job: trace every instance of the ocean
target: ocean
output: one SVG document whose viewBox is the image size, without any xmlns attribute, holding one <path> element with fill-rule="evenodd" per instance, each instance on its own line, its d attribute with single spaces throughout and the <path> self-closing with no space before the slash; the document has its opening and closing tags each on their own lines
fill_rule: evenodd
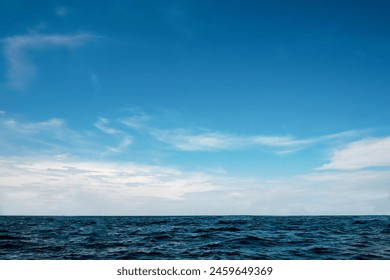
<svg viewBox="0 0 390 280">
<path fill-rule="evenodd" d="M 0 216 L 0 259 L 50 260 L 54 259 L 89 260 L 102 259 L 106 260 L 173 259 L 208 259 L 213 260 L 240 259 L 311 260 L 334 259 L 338 260 L 351 259 L 390 259 L 390 216 L 145 216 L 89 216 Z"/>
</svg>

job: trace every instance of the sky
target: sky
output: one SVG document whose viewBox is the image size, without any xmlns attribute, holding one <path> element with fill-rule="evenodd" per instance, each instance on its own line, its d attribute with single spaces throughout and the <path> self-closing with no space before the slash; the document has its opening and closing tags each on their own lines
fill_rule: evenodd
<svg viewBox="0 0 390 280">
<path fill-rule="evenodd" d="M 0 215 L 390 215 L 390 207 L 390 3 L 385 0 L 296 1 L 278 0 L 213 0 L 51 1 L 2 0 L 0 8 Z"/>
</svg>

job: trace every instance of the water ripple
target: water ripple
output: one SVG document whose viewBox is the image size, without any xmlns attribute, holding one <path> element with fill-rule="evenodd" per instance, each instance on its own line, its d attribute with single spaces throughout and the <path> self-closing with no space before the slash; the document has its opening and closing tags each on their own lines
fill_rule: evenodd
<svg viewBox="0 0 390 280">
<path fill-rule="evenodd" d="M 279 217 L 258 216 L 156 217 L 34 217 L 0 216 L 0 259 L 162 259 L 390 259 L 390 216 L 327 216 L 311 217 L 307 216 Z"/>
</svg>

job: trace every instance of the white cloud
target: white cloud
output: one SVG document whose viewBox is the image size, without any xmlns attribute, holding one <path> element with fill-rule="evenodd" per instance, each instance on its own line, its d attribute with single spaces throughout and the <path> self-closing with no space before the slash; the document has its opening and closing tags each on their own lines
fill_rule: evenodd
<svg viewBox="0 0 390 280">
<path fill-rule="evenodd" d="M 330 162 L 320 167 L 320 169 L 326 170 L 327 169 L 354 170 L 372 167 L 390 166 L 390 137 L 386 137 L 382 138 L 370 138 L 357 141 L 350 143 L 343 148 L 336 150 L 331 157 Z"/>
<path fill-rule="evenodd" d="M 231 150 L 258 147 L 267 147 L 272 149 L 279 154 L 285 154 L 297 151 L 310 145 L 322 142 L 329 141 L 336 139 L 342 139 L 354 137 L 360 133 L 356 132 L 346 132 L 335 134 L 303 139 L 297 139 L 290 136 L 252 135 L 235 135 L 218 132 L 198 132 L 198 133 L 183 129 L 163 130 L 157 129 L 153 129 L 149 132 L 158 140 L 172 145 L 175 149 L 183 151 L 208 151 Z"/>
<path fill-rule="evenodd" d="M 35 66 L 28 60 L 28 51 L 58 47 L 75 48 L 91 40 L 96 38 L 96 36 L 86 33 L 79 33 L 81 34 L 69 35 L 52 35 L 32 34 L 8 37 L 2 40 L 4 47 L 4 53 L 8 66 L 7 75 L 10 86 L 18 90 L 23 90 L 26 86 L 30 79 L 34 77 L 36 70 Z"/>
<path fill-rule="evenodd" d="M 347 214 L 390 214 L 390 190 L 388 186 L 390 179 L 390 170 L 353 170 L 358 166 L 368 166 L 367 161 L 376 162 L 388 162 L 378 158 L 380 154 L 387 154 L 389 138 L 373 138 L 353 142 L 346 146 L 344 150 L 354 150 L 355 153 L 347 153 L 335 158 L 332 163 L 347 171 L 337 171 L 331 170 L 282 178 L 252 178 L 235 176 L 228 171 L 211 169 L 200 172 L 189 172 L 176 167 L 142 164 L 130 161 L 127 153 L 125 161 L 113 161 L 113 157 L 100 156 L 98 152 L 123 152 L 126 147 L 131 144 L 126 137 L 126 132 L 112 125 L 120 125 L 121 119 L 112 124 L 108 119 L 99 118 L 95 125 L 103 134 L 76 132 L 67 127 L 65 121 L 55 118 L 35 122 L 9 117 L 8 113 L 3 112 L 0 121 L 0 209 L 4 215 L 17 214 L 116 215 L 138 215 L 245 214 L 262 215 Z M 299 140 L 291 137 L 239 136 L 212 132 L 192 133 L 188 130 L 160 131 L 154 130 L 149 133 L 161 133 L 169 139 L 162 139 L 177 148 L 188 151 L 201 150 L 235 149 L 251 146 L 264 146 L 276 149 L 295 148 L 330 139 L 344 140 L 352 135 L 326 136 Z M 344 162 L 355 154 L 354 169 Z M 107 147 L 106 142 L 118 139 L 117 144 Z M 357 159 L 367 158 L 364 164 Z M 355 156 L 359 151 L 365 155 Z M 373 154 L 376 159 L 370 159 Z"/>
<path fill-rule="evenodd" d="M 115 208 L 117 212 L 128 211 L 135 211 L 133 203 L 142 204 L 151 199 L 164 200 L 182 200 L 187 193 L 207 192 L 219 188 L 213 183 L 207 175 L 198 173 L 185 173 L 173 168 L 127 163 L 93 162 L 68 158 L 63 156 L 55 157 L 32 158 L 22 157 L 0 158 L 0 186 L 3 201 L 0 202 L 3 206 L 3 211 L 15 211 L 19 213 L 43 213 L 82 214 L 91 213 L 91 205 L 84 206 L 82 199 L 89 195 L 93 202 L 110 204 L 110 209 Z M 107 209 L 101 208 L 92 214 L 104 213 Z"/>
<path fill-rule="evenodd" d="M 257 178 L 246 178 L 195 172 L 186 172 L 170 167 L 144 165 L 131 162 L 90 161 L 60 155 L 48 157 L 0 157 L 0 206 L 4 215 L 17 214 L 37 214 L 46 215 L 51 214 L 74 215 L 170 215 L 211 214 L 295 215 L 344 214 L 390 214 L 389 171 L 372 171 L 315 173 L 292 177 L 264 180 Z"/>
</svg>

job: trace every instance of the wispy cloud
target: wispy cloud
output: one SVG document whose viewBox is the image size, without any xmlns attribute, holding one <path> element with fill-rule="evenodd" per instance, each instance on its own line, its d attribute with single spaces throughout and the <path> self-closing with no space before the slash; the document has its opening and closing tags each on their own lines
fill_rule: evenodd
<svg viewBox="0 0 390 280">
<path fill-rule="evenodd" d="M 81 34 L 65 35 L 54 35 L 32 34 L 23 35 L 8 37 L 1 40 L 4 46 L 4 55 L 7 61 L 8 66 L 7 75 L 8 81 L 11 87 L 17 90 L 23 90 L 36 73 L 36 67 L 28 60 L 28 52 L 32 50 L 39 50 L 58 47 L 74 48 L 78 47 L 87 42 L 97 38 L 97 37 L 89 33 L 79 33 Z"/>
<path fill-rule="evenodd" d="M 95 122 L 95 127 L 97 128 L 103 132 L 110 135 L 117 135 L 122 133 L 122 131 L 114 128 L 112 128 L 108 126 L 109 122 L 109 120 L 105 118 L 99 117 L 97 122 Z"/>
<path fill-rule="evenodd" d="M 242 145 L 237 137 L 234 137 L 215 132 L 211 132 L 199 134 L 195 134 L 183 129 L 165 130 L 154 129 L 151 133 L 159 141 L 167 143 L 171 145 L 175 148 L 182 151 L 202 151 L 219 150 L 230 149 L 234 147 L 237 147 Z"/>
<path fill-rule="evenodd" d="M 10 141 L 8 142 L 21 141 L 28 142 L 35 141 L 40 138 L 40 135 L 45 135 L 48 139 L 53 140 L 53 138 L 61 138 L 64 134 L 66 129 L 66 125 L 64 120 L 57 118 L 52 118 L 47 120 L 39 121 L 21 121 L 9 116 L 4 112 L 0 116 L 0 128 L 1 132 L 0 137 L 0 141 Z"/>
<path fill-rule="evenodd" d="M 154 149 L 158 146 L 156 141 L 167 144 L 173 149 L 181 152 L 214 151 L 228 151 L 250 149 L 260 149 L 282 155 L 292 153 L 319 144 L 325 144 L 329 146 L 335 143 L 342 143 L 361 137 L 367 132 L 357 131 L 351 131 L 309 138 L 297 138 L 290 136 L 256 135 L 240 135 L 224 133 L 217 131 L 213 131 L 182 129 L 159 129 L 148 122 L 152 119 L 149 115 L 141 114 L 112 120 L 107 118 L 99 117 L 93 126 L 101 133 L 97 133 L 87 128 L 90 132 L 81 134 L 67 127 L 64 120 L 57 118 L 51 118 L 46 120 L 33 122 L 10 117 L 4 112 L 0 112 L 0 126 L 3 136 L 2 143 L 7 138 L 8 144 L 12 146 L 16 138 L 18 142 L 26 143 L 40 143 L 44 146 L 52 146 L 56 143 L 66 146 L 75 143 L 84 143 L 91 142 L 90 147 L 94 142 L 96 151 L 100 151 L 101 155 L 119 154 L 125 152 L 136 141 L 135 137 L 139 137 L 139 141 L 146 143 L 140 146 L 143 150 Z M 326 169 L 335 166 L 331 163 L 321 168 Z M 65 139 L 73 139 L 67 144 Z"/>
<path fill-rule="evenodd" d="M 314 142 L 323 141 L 327 136 L 316 139 L 299 139 L 289 136 L 255 135 L 238 135 L 226 133 L 219 131 L 201 130 L 181 128 L 173 129 L 164 129 L 158 128 L 149 123 L 153 118 L 149 115 L 143 113 L 120 119 L 120 123 L 129 128 L 143 131 L 148 133 L 157 140 L 170 145 L 174 148 L 181 151 L 210 151 L 231 150 L 255 147 L 256 146 L 260 146 L 284 148 L 296 147 L 309 144 Z"/>
<path fill-rule="evenodd" d="M 0 123 L 2 126 L 19 133 L 24 134 L 35 134 L 40 133 L 44 131 L 49 131 L 53 132 L 57 129 L 60 129 L 64 127 L 64 121 L 60 119 L 56 118 L 52 118 L 45 121 L 31 122 L 22 122 L 22 123 L 17 121 L 13 118 L 3 118 Z"/>
<path fill-rule="evenodd" d="M 232 150 L 259 147 L 266 147 L 274 150 L 279 154 L 284 154 L 296 151 L 304 148 L 310 145 L 336 139 L 345 139 L 355 137 L 361 133 L 354 131 L 352 131 L 318 137 L 299 139 L 289 136 L 255 135 L 235 135 L 218 132 L 194 132 L 190 130 L 182 129 L 165 130 L 153 129 L 149 132 L 160 141 L 172 145 L 175 149 L 183 151 L 209 151 Z"/>
<path fill-rule="evenodd" d="M 267 149 L 277 154 L 282 155 L 290 154 L 317 144 L 332 143 L 342 143 L 356 139 L 368 134 L 368 130 L 352 130 L 336 133 L 304 138 L 299 138 L 289 135 L 242 135 L 204 129 L 178 128 L 167 128 L 163 129 L 153 123 L 153 120 L 158 119 L 142 112 L 132 116 L 120 118 L 118 122 L 126 127 L 135 130 L 141 131 L 151 136 L 156 140 L 164 143 L 176 150 L 185 152 L 208 151 L 223 151 L 260 148 Z"/>
<path fill-rule="evenodd" d="M 280 136 L 258 135 L 253 136 L 229 134 L 217 131 L 182 129 L 160 129 L 149 122 L 153 119 L 148 114 L 137 114 L 137 115 L 118 119 L 117 123 L 134 130 L 142 131 L 152 137 L 156 140 L 167 144 L 179 151 L 189 152 L 198 151 L 220 151 L 244 149 L 258 147 L 267 147 L 276 150 L 277 153 L 287 153 L 298 150 L 303 147 L 315 142 L 323 141 L 331 136 L 325 136 L 314 139 L 296 139 L 290 136 Z M 94 125 L 109 134 L 117 134 L 122 131 L 105 127 L 103 125 L 108 123 L 109 119 L 102 119 Z"/>
<path fill-rule="evenodd" d="M 17 155 L 25 153 L 30 154 L 39 154 L 43 151 L 53 153 L 72 153 L 80 155 L 103 156 L 121 153 L 129 146 L 133 143 L 133 137 L 126 132 L 116 128 L 110 127 L 110 121 L 104 118 L 98 118 L 94 125 L 101 133 L 97 133 L 92 125 L 88 126 L 82 131 L 77 131 L 69 127 L 63 119 L 53 118 L 36 121 L 27 120 L 20 117 L 11 116 L 4 111 L 0 111 L 0 154 L 13 154 Z"/>
<path fill-rule="evenodd" d="M 106 134 L 110 135 L 115 136 L 121 139 L 119 144 L 115 146 L 108 146 L 106 152 L 114 153 L 118 153 L 122 151 L 127 148 L 127 147 L 133 143 L 133 138 L 127 133 L 121 130 L 107 126 L 109 125 L 109 120 L 105 118 L 99 118 L 97 122 L 95 123 L 95 127 Z"/>
<path fill-rule="evenodd" d="M 372 167 L 377 167 L 390 166 L 390 137 L 385 137 L 383 138 L 370 138 L 352 142 L 342 148 L 335 151 L 331 157 L 330 162 L 320 167 L 320 169 L 326 170 L 327 169 L 350 170 L 355 170 Z"/>
<path fill-rule="evenodd" d="M 69 128 L 64 120 L 57 118 L 51 118 L 46 120 L 34 121 L 22 119 L 20 117 L 10 116 L 5 112 L 0 115 L 0 155 L 9 154 L 15 155 L 26 154 L 40 154 L 44 151 L 46 153 L 67 153 L 71 151 L 75 153 L 86 154 L 92 151 L 96 152 L 101 146 L 96 141 L 97 137 L 90 133 L 86 132 L 76 131 Z"/>
<path fill-rule="evenodd" d="M 145 129 L 147 122 L 152 118 L 148 115 L 144 114 L 140 114 L 134 116 L 123 118 L 120 121 L 121 123 L 130 128 L 135 129 Z"/>
</svg>

